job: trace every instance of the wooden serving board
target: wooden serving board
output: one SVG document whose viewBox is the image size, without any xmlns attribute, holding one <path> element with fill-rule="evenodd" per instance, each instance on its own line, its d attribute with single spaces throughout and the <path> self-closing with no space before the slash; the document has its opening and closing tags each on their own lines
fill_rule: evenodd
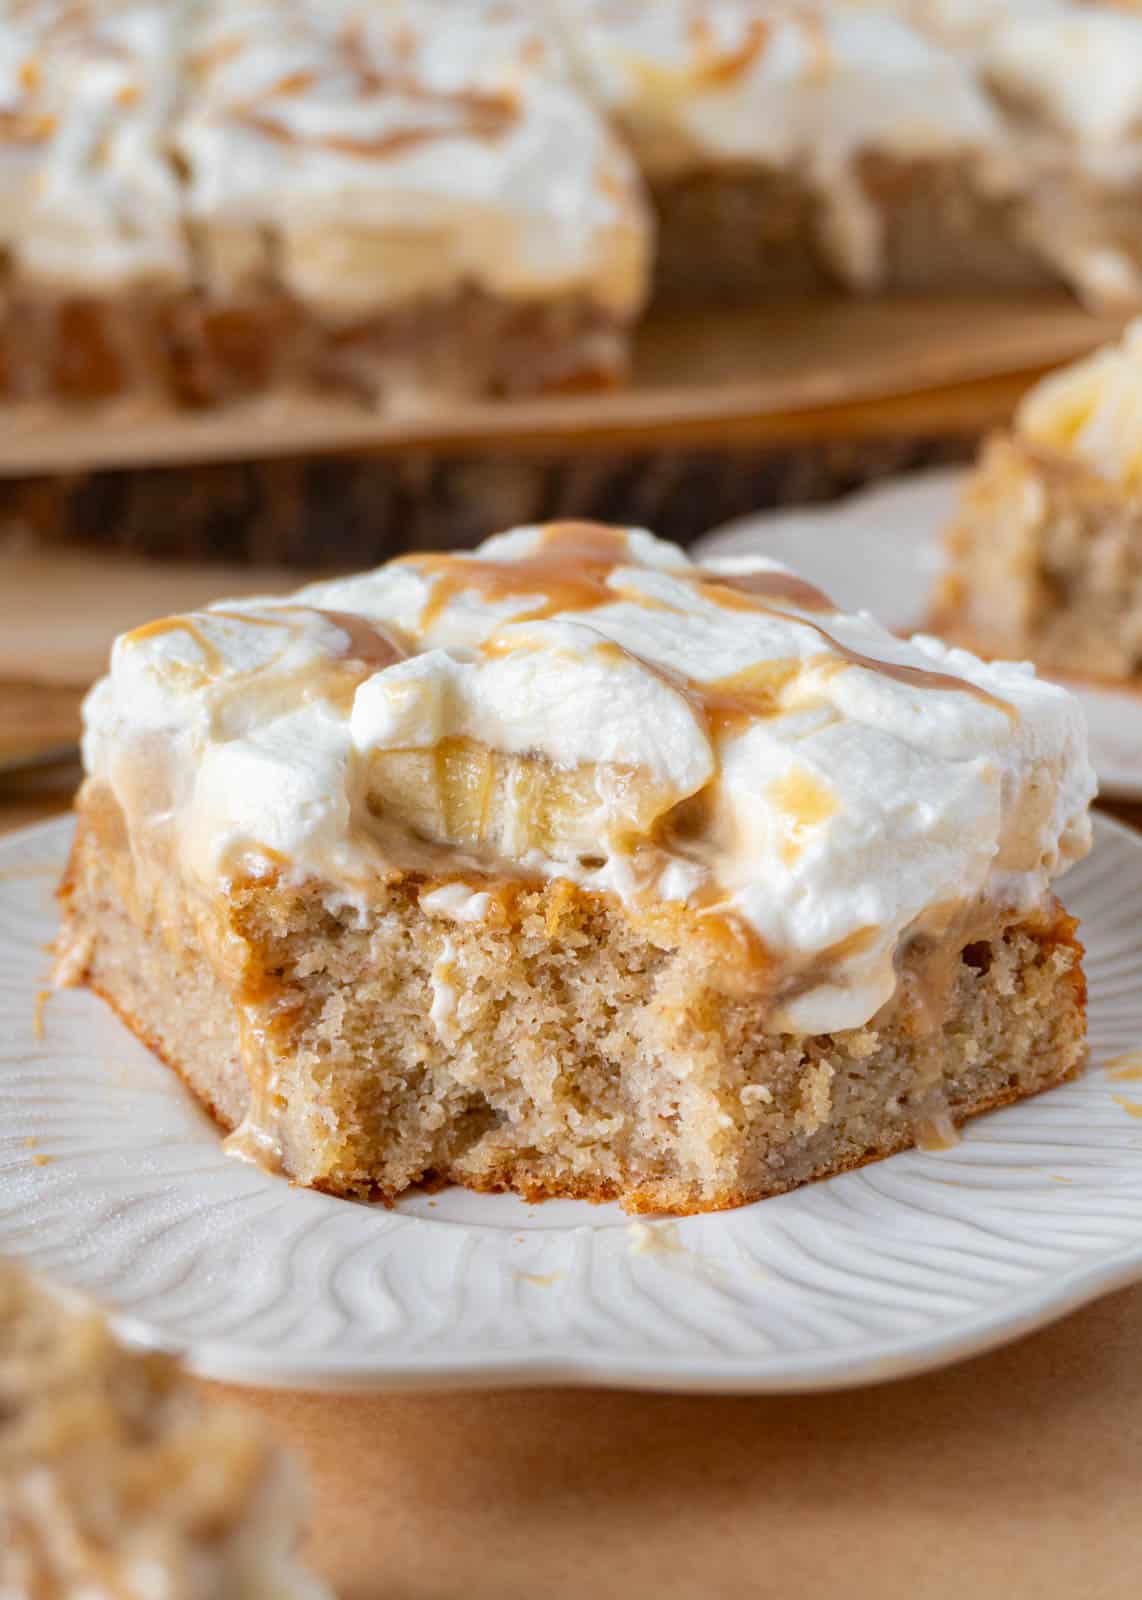
<svg viewBox="0 0 1142 1600">
<path fill-rule="evenodd" d="M 1023 390 L 1040 372 L 1112 338 L 1118 324 L 1092 317 L 1059 294 L 1012 299 L 789 300 L 760 310 L 713 310 L 699 317 L 652 316 L 640 332 L 631 384 L 615 392 L 457 405 L 418 416 L 372 414 L 332 399 L 282 397 L 207 413 L 11 411 L 0 421 L 0 529 L 28 545 L 73 543 L 152 559 L 363 568 L 407 550 L 468 546 L 506 526 L 571 517 L 643 525 L 685 544 L 723 521 L 772 507 L 822 500 L 895 472 L 968 458 L 983 432 L 1006 421 Z"/>
<path fill-rule="evenodd" d="M 1047 293 L 1006 299 L 916 298 L 785 300 L 760 309 L 716 309 L 684 315 L 652 314 L 638 333 L 630 385 L 606 392 L 442 405 L 422 414 L 380 415 L 333 397 L 280 396 L 197 414 L 113 406 L 93 413 L 36 406 L 9 408 L 0 431 L 0 475 L 15 476 L 349 452 L 427 450 L 442 452 L 576 448 L 721 445 L 793 437 L 820 428 L 820 416 L 867 402 L 1041 370 L 1093 348 L 1114 334 L 1120 324 L 1088 314 L 1063 295 Z"/>
</svg>

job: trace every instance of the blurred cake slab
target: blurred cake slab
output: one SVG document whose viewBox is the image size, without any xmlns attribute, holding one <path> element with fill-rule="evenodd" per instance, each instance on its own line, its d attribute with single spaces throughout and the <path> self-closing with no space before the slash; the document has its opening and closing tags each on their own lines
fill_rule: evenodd
<svg viewBox="0 0 1142 1600">
<path fill-rule="evenodd" d="M 261 398 L 194 413 L 126 406 L 101 410 L 97 427 L 88 412 L 40 404 L 8 416 L 0 436 L 0 523 L 7 548 L 70 542 L 164 560 L 363 567 L 405 550 L 473 546 L 497 526 L 575 516 L 652 527 L 685 544 L 724 520 L 758 509 L 825 499 L 900 470 L 968 459 L 981 432 L 1005 424 L 1030 378 L 1049 367 L 1085 354 L 1119 332 L 1119 319 L 1093 316 L 1049 291 L 1022 300 L 915 297 L 877 300 L 805 300 L 755 307 L 653 314 L 637 335 L 631 385 L 604 393 L 454 402 L 411 416 L 367 411 L 342 398 Z"/>
<path fill-rule="evenodd" d="M 79 539 L 163 557 L 367 566 L 403 549 L 473 545 L 493 527 L 572 515 L 651 525 L 681 542 L 744 510 L 826 497 L 895 470 L 963 457 L 977 417 L 971 408 L 873 417 L 859 437 L 823 410 L 1041 369 L 1090 349 L 1141 302 L 1142 17 L 1119 5 L 1027 0 L 1018 6 L 926 0 L 671 0 L 450 4 L 448 0 L 173 0 L 113 0 L 98 6 L 28 0 L 0 17 L 6 108 L 0 136 L 0 397 L 0 522 L 23 538 Z"/>
<path fill-rule="evenodd" d="M 502 0 L 280 0 L 110 0 L 98 6 L 27 0 L 0 17 L 6 113 L 0 140 L 3 394 L 78 404 L 147 397 L 191 407 L 298 389 L 401 412 L 447 398 L 608 386 L 624 378 L 631 332 L 647 302 L 767 301 L 790 290 L 1008 292 L 1061 283 L 1097 311 L 1142 309 L 1142 138 L 1142 20 L 1117 4 L 943 5 L 776 0 L 592 0 L 587 6 Z"/>
</svg>

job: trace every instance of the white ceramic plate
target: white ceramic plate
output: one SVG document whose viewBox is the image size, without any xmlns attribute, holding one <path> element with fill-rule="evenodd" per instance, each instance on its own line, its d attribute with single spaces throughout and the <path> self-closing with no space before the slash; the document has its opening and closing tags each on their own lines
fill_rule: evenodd
<svg viewBox="0 0 1142 1600">
<path fill-rule="evenodd" d="M 697 554 L 718 555 L 756 551 L 785 562 L 823 588 L 845 609 L 868 609 L 896 633 L 922 629 L 931 594 L 942 563 L 941 530 L 950 521 L 965 469 L 943 469 L 910 475 L 860 492 L 827 506 L 740 519 L 698 541 Z M 1103 795 L 1142 801 L 1142 695 L 1060 678 L 1082 702 L 1088 722 L 1092 758 Z"/>
<path fill-rule="evenodd" d="M 791 1390 L 842 1386 L 914 1372 L 988 1348 L 1142 1274 L 1142 1082 L 1119 1081 L 1101 1069 L 1142 1042 L 1142 839 L 1099 817 L 1096 851 L 1067 878 L 1067 903 L 1085 920 L 1093 1066 L 1079 1082 L 973 1122 L 959 1146 L 937 1153 L 911 1153 L 732 1213 L 632 1226 L 616 1208 L 561 1201 L 531 1208 L 509 1197 L 416 1196 L 392 1212 L 299 1189 L 223 1155 L 216 1132 L 180 1085 L 90 993 L 67 991 L 42 1002 L 56 917 L 52 893 L 71 835 L 65 820 L 0 841 L 0 1251 L 18 1255 L 111 1303 L 128 1336 L 181 1350 L 201 1374 L 260 1384 L 322 1387 L 573 1382 L 690 1390 Z"/>
</svg>

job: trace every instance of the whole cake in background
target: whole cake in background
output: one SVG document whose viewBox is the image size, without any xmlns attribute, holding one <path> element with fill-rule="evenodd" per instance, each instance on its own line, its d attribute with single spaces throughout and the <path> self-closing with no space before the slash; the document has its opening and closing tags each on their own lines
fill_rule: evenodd
<svg viewBox="0 0 1142 1600">
<path fill-rule="evenodd" d="M 946 537 L 947 568 L 936 593 L 932 626 L 944 636 L 989 655 L 1027 657 L 1050 671 L 1137 683 L 1142 680 L 1142 322 L 1134 322 L 1121 341 L 1044 379 L 1022 399 L 1011 430 L 987 440 Z"/>
<path fill-rule="evenodd" d="M 501 534 L 470 555 L 416 555 L 279 600 L 233 602 L 151 623 L 117 640 L 109 674 L 88 697 L 77 839 L 62 891 L 59 981 L 90 984 L 184 1079 L 228 1131 L 233 1150 L 333 1193 L 395 1196 L 420 1181 L 619 1201 L 632 1210 L 700 1211 L 744 1203 L 949 1132 L 962 1118 L 1052 1086 L 1079 1069 L 1086 1046 L 1081 948 L 1050 883 L 1088 848 L 1092 779 L 1078 704 L 1025 666 L 985 663 L 927 638 L 903 641 L 766 561 L 696 564 L 644 531 L 560 522 Z"/>
<path fill-rule="evenodd" d="M 10 398 L 148 398 L 192 404 L 301 387 L 353 394 L 368 404 L 413 408 L 459 394 L 525 392 L 619 380 L 645 298 L 767 297 L 784 289 L 833 284 L 857 290 L 1002 288 L 1062 280 L 1099 308 L 1142 305 L 1142 14 L 1115 4 L 816 0 L 187 0 L 10 0 L 0 11 L 0 390 Z"/>
<path fill-rule="evenodd" d="M 205 1404 L 170 1356 L 129 1351 L 113 1336 L 101 1314 L 79 1296 L 43 1284 L 12 1262 L 0 1261 L 0 1587 L 6 1600 L 74 1600 L 78 1596 L 182 1600 L 327 1600 L 327 1592 L 295 1560 L 301 1494 L 291 1465 L 273 1450 L 259 1428 L 234 1410 Z"/>
</svg>

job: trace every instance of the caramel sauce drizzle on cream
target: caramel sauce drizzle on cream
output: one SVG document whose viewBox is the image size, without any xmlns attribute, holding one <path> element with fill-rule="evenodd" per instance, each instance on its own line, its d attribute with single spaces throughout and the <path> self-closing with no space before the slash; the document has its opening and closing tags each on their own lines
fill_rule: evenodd
<svg viewBox="0 0 1142 1600">
<path fill-rule="evenodd" d="M 497 109 L 488 106 L 480 109 L 471 106 L 459 125 L 447 126 L 426 122 L 396 129 L 372 139 L 360 139 L 347 135 L 330 135 L 320 138 L 308 137 L 303 140 L 281 122 L 254 112 L 239 112 L 234 119 L 260 136 L 279 144 L 302 143 L 352 158 L 368 160 L 391 159 L 421 145 L 459 136 L 489 140 L 505 136 L 515 120 L 515 110 Z"/>
<path fill-rule="evenodd" d="M 697 59 L 692 69 L 692 80 L 696 86 L 713 89 L 732 84 L 752 66 L 767 46 L 771 29 L 771 22 L 758 18 L 750 20 L 741 43 L 734 49 L 722 49 L 718 45 L 708 17 L 699 16 L 692 19 L 688 31 L 690 45 Z"/>
<path fill-rule="evenodd" d="M 183 632 L 193 641 L 203 655 L 203 668 L 210 675 L 219 675 L 224 669 L 224 662 L 220 651 L 207 637 L 192 617 L 179 615 L 157 619 L 132 630 L 124 637 L 124 643 L 134 645 L 175 632 Z"/>
<path fill-rule="evenodd" d="M 738 574 L 723 574 L 700 571 L 697 591 L 707 600 L 726 609 L 755 610 L 759 600 L 780 599 L 805 611 L 837 613 L 838 607 L 824 592 L 795 574 L 774 570 L 762 570 Z"/>
<path fill-rule="evenodd" d="M 296 617 L 317 616 L 330 622 L 347 636 L 347 645 L 340 655 L 329 659 L 360 663 L 374 670 L 381 670 L 405 658 L 409 652 L 382 625 L 357 614 L 312 607 L 287 605 L 273 608 L 273 615 L 220 608 L 201 614 L 199 619 L 187 614 L 157 619 L 126 634 L 124 642 L 131 645 L 174 632 L 184 632 L 202 652 L 204 669 L 210 676 L 221 676 L 225 667 L 223 652 L 205 635 L 200 618 L 213 617 L 257 627 L 289 629 L 296 626 Z"/>
<path fill-rule="evenodd" d="M 838 608 L 819 590 L 793 575 L 764 571 L 756 573 L 723 577 L 708 573 L 699 587 L 705 598 L 728 609 L 754 609 L 815 630 L 833 653 L 850 665 L 857 666 L 912 687 L 966 693 L 1010 717 L 1015 715 L 1014 706 L 966 679 L 954 675 L 868 656 L 848 646 L 808 616 L 797 616 L 777 607 L 762 603 L 767 598 L 782 598 L 804 610 L 829 610 L 835 613 Z M 735 599 L 721 598 L 719 589 L 730 591 Z M 738 596 L 747 598 L 745 606 Z"/>
<path fill-rule="evenodd" d="M 544 620 L 563 613 L 588 611 L 621 599 L 621 591 L 609 584 L 611 573 L 629 562 L 624 532 L 601 524 L 569 521 L 548 525 L 535 552 L 506 562 L 444 554 L 418 555 L 400 559 L 434 581 L 418 623 L 427 631 L 459 593 L 474 592 L 487 602 L 515 599 L 533 602 L 510 621 Z M 837 612 L 835 604 L 820 590 L 795 575 L 774 571 L 727 575 L 698 569 L 671 574 L 683 580 L 691 578 L 700 596 L 726 609 L 762 612 L 816 631 L 831 652 L 848 663 L 916 688 L 966 693 L 1011 717 L 1013 706 L 965 679 L 932 670 L 879 660 L 849 647 L 809 616 L 796 615 L 768 602 L 780 600 L 806 611 Z M 699 702 L 711 728 L 728 728 L 756 716 L 773 714 L 778 688 L 801 668 L 801 662 L 764 662 L 728 679 L 706 683 L 655 670 Z"/>
<path fill-rule="evenodd" d="M 396 157 L 423 144 L 458 137 L 489 141 L 505 137 L 519 120 L 519 104 L 512 92 L 467 88 L 451 90 L 428 85 L 411 72 L 407 64 L 415 46 L 415 39 L 400 33 L 389 44 L 399 64 L 396 71 L 375 62 L 363 24 L 353 20 L 342 29 L 336 42 L 343 68 L 354 78 L 357 99 L 389 95 L 418 111 L 420 117 L 369 139 L 345 134 L 330 134 L 322 137 L 300 134 L 272 115 L 273 103 L 316 87 L 314 73 L 295 73 L 270 85 L 250 101 L 233 109 L 234 120 L 273 142 L 308 146 L 359 159 L 382 160 Z"/>
<path fill-rule="evenodd" d="M 916 688 L 968 694 L 1012 716 L 1015 708 L 979 687 L 953 675 L 883 661 L 847 647 L 807 613 L 835 613 L 837 608 L 821 590 L 792 574 L 775 571 L 723 575 L 699 569 L 670 572 L 708 602 L 727 610 L 757 611 L 815 631 L 829 651 L 817 657 L 763 660 L 720 680 L 700 681 L 647 661 L 613 641 L 600 639 L 598 651 L 636 661 L 686 697 L 714 740 L 779 712 L 785 685 L 805 670 L 857 666 Z M 515 622 L 586 612 L 617 602 L 625 592 L 610 581 L 616 569 L 633 564 L 623 530 L 589 522 L 562 522 L 545 527 L 533 552 L 508 562 L 445 554 L 417 554 L 400 560 L 433 581 L 419 619 L 419 629 L 426 632 L 458 594 L 473 592 L 486 602 L 521 600 L 525 607 L 509 620 Z M 262 626 L 288 627 L 302 614 L 324 616 L 346 635 L 344 654 L 329 657 L 331 665 L 358 663 L 375 672 L 404 659 L 409 652 L 384 627 L 355 614 L 299 605 L 278 607 L 262 615 L 222 610 L 204 614 Z M 734 910 L 724 909 L 723 890 L 712 884 L 692 897 L 691 910 L 699 913 L 703 938 L 744 980 L 768 982 L 774 963 L 761 938 Z M 809 830 L 825 823 L 837 807 L 830 789 L 809 773 L 797 770 L 774 786 L 772 800 L 788 820 L 787 861 L 795 860 Z M 199 645 L 208 671 L 219 672 L 225 664 L 220 650 L 201 631 L 202 616 L 175 616 L 150 623 L 126 636 L 131 643 L 182 629 Z M 839 959 L 860 949 L 870 930 L 860 930 L 849 946 L 825 954 Z M 656 607 L 662 603 L 638 594 L 638 603 Z M 498 652 L 494 635 L 487 652 Z"/>
<path fill-rule="evenodd" d="M 474 592 L 490 603 L 508 599 L 533 599 L 535 603 L 509 620 L 516 621 L 548 619 L 562 612 L 586 611 L 616 601 L 619 592 L 607 583 L 612 572 L 627 561 L 626 541 L 622 531 L 601 524 L 571 521 L 552 524 L 545 528 L 537 551 L 506 562 L 445 554 L 414 555 L 397 559 L 435 581 L 418 622 L 423 631 L 431 627 L 458 593 Z"/>
</svg>

